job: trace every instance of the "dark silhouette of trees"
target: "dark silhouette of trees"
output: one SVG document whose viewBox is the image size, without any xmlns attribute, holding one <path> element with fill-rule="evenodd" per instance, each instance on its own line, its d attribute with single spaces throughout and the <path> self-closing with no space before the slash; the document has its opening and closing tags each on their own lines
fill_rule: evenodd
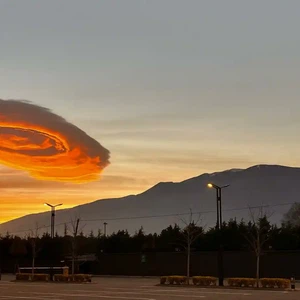
<svg viewBox="0 0 300 300">
<path fill-rule="evenodd" d="M 15 264 L 14 271 L 17 272 L 19 268 L 19 259 L 24 257 L 27 253 L 26 242 L 25 240 L 20 238 L 20 237 L 15 236 L 11 244 L 9 253 L 15 260 Z"/>
<path fill-rule="evenodd" d="M 116 233 L 111 234 L 109 237 L 104 237 L 100 239 L 100 243 L 104 245 L 104 247 L 101 247 L 106 251 L 104 252 L 115 253 L 126 253 L 130 252 L 131 248 L 132 239 L 129 234 L 127 230 L 121 230 Z"/>
<path fill-rule="evenodd" d="M 162 231 L 160 235 L 157 236 L 156 243 L 156 249 L 160 251 L 166 251 L 170 252 L 178 250 L 182 248 L 182 247 L 178 245 L 178 241 L 180 241 L 181 237 L 181 231 L 180 227 L 176 224 L 172 225 L 174 226 L 171 225 Z"/>
<path fill-rule="evenodd" d="M 218 233 L 215 227 L 204 229 L 187 220 L 186 224 L 173 224 L 164 229 L 159 233 L 146 233 L 142 227 L 133 234 L 125 230 L 120 230 L 105 237 L 102 232 L 89 232 L 86 236 L 82 232 L 82 224 L 80 220 L 77 227 L 78 218 L 74 220 L 74 229 L 70 224 L 63 236 L 56 236 L 52 240 L 47 232 L 41 235 L 32 234 L 23 238 L 7 234 L 0 237 L 0 251 L 1 267 L 14 271 L 20 266 L 48 266 L 53 265 L 62 266 L 62 260 L 71 263 L 74 258 L 74 273 L 77 256 L 88 254 L 95 254 L 99 257 L 104 253 L 138 253 L 143 257 L 148 252 L 178 252 L 197 251 L 218 251 Z M 300 226 L 287 222 L 279 226 L 269 224 L 268 215 L 260 213 L 248 222 L 232 219 L 223 223 L 221 235 L 224 251 L 250 251 L 256 254 L 258 268 L 257 275 L 259 276 L 260 257 L 267 251 L 283 251 L 287 250 L 300 251 Z"/>
</svg>

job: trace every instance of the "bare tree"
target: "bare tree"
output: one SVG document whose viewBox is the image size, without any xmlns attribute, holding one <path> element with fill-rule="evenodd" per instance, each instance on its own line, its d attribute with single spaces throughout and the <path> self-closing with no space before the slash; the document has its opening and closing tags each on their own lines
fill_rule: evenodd
<svg viewBox="0 0 300 300">
<path fill-rule="evenodd" d="M 32 254 L 32 278 L 33 278 L 35 266 L 36 256 L 37 258 L 38 253 L 41 249 L 40 245 L 39 244 L 39 231 L 40 229 L 38 223 L 35 224 L 35 229 L 31 230 L 28 236 L 28 241 L 30 242 Z"/>
<path fill-rule="evenodd" d="M 257 212 L 253 209 L 249 208 L 250 216 L 251 220 L 248 225 L 247 232 L 244 233 L 244 235 L 249 244 L 251 248 L 254 252 L 256 257 L 256 283 L 257 287 L 259 286 L 260 272 L 260 259 L 264 251 L 264 247 L 266 243 L 270 238 L 270 230 L 271 226 L 268 220 L 272 214 L 264 211 L 263 207 L 260 207 Z"/>
<path fill-rule="evenodd" d="M 186 251 L 187 257 L 187 266 L 186 264 L 187 272 L 187 284 L 189 284 L 190 274 L 190 266 L 191 248 L 194 243 L 199 237 L 199 236 L 203 234 L 203 228 L 198 225 L 201 223 L 200 215 L 197 216 L 196 221 L 195 219 L 192 210 L 190 210 L 190 213 L 187 219 L 181 219 L 181 221 L 184 225 L 184 227 L 181 231 L 182 235 L 182 241 L 181 245 L 183 246 Z"/>
<path fill-rule="evenodd" d="M 75 271 L 75 263 L 77 259 L 78 245 L 77 241 L 79 236 L 80 232 L 82 232 L 85 225 L 82 225 L 81 222 L 81 218 L 77 216 L 75 218 L 71 218 L 70 224 L 71 228 L 71 235 L 72 233 L 71 240 L 71 247 L 72 265 L 72 275 L 74 275 Z"/>
<path fill-rule="evenodd" d="M 287 225 L 291 225 L 292 227 L 296 227 L 300 226 L 300 203 L 294 203 L 285 215 L 284 214 L 283 224 Z"/>
</svg>

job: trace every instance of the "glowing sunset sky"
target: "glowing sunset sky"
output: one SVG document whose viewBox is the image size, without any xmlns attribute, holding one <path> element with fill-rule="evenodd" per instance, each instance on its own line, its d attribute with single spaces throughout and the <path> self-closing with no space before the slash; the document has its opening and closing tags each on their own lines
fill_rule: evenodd
<svg viewBox="0 0 300 300">
<path fill-rule="evenodd" d="M 300 129 L 300 37 L 299 1 L 255 0 L 251 1 L 147 0 L 92 0 L 12 1 L 0 1 L 0 99 L 24 99 L 50 110 L 81 129 L 111 152 L 110 165 L 105 168 L 99 180 L 78 185 L 70 182 L 41 181 L 30 176 L 25 171 L 0 165 L 0 222 L 26 214 L 45 210 L 42 203 L 64 203 L 64 208 L 103 198 L 139 193 L 160 181 L 178 181 L 204 173 L 233 168 L 241 168 L 262 163 L 300 166 L 300 143 L 298 137 Z"/>
</svg>

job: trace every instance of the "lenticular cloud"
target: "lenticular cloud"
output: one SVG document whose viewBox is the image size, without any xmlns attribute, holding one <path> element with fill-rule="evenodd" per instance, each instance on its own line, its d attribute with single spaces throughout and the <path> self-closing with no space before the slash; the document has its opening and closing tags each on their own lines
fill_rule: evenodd
<svg viewBox="0 0 300 300">
<path fill-rule="evenodd" d="M 98 142 L 74 125 L 68 122 L 63 118 L 55 114 L 48 109 L 29 103 L 31 102 L 12 100 L 0 100 L 0 164 L 18 169 L 25 170 L 33 177 L 38 179 L 71 182 L 75 182 L 79 183 L 97 180 L 101 172 L 109 163 L 109 151 Z"/>
</svg>

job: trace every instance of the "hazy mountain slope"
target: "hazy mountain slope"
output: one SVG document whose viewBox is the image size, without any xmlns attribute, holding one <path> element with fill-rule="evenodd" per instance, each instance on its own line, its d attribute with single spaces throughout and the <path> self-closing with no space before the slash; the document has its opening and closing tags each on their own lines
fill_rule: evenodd
<svg viewBox="0 0 300 300">
<path fill-rule="evenodd" d="M 300 168 L 295 168 L 279 166 L 260 165 L 243 170 L 236 169 L 210 174 L 206 174 L 177 183 L 160 183 L 143 193 L 115 199 L 100 200 L 69 209 L 57 211 L 56 224 L 63 224 L 57 226 L 57 232 L 63 233 L 64 223 L 68 223 L 71 217 L 81 216 L 85 225 L 84 232 L 103 230 L 104 219 L 108 224 L 108 233 L 121 229 L 128 229 L 131 233 L 143 226 L 147 232 L 158 231 L 174 222 L 180 223 L 181 216 L 166 217 L 136 218 L 137 217 L 187 213 L 191 209 L 195 212 L 202 211 L 203 224 L 210 226 L 215 223 L 216 215 L 216 201 L 215 190 L 207 189 L 207 183 L 212 182 L 218 185 L 230 184 L 230 187 L 223 191 L 223 199 L 224 220 L 231 218 L 248 218 L 249 214 L 248 209 L 241 209 L 249 206 L 272 205 L 269 211 L 273 213 L 272 220 L 277 222 L 281 220 L 283 214 L 288 210 L 290 206 L 277 204 L 297 202 L 298 198 L 297 185 L 300 181 Z M 50 213 L 40 213 L 19 218 L 0 225 L 0 232 L 19 232 L 34 227 L 36 222 L 41 226 L 50 224 Z"/>
</svg>

